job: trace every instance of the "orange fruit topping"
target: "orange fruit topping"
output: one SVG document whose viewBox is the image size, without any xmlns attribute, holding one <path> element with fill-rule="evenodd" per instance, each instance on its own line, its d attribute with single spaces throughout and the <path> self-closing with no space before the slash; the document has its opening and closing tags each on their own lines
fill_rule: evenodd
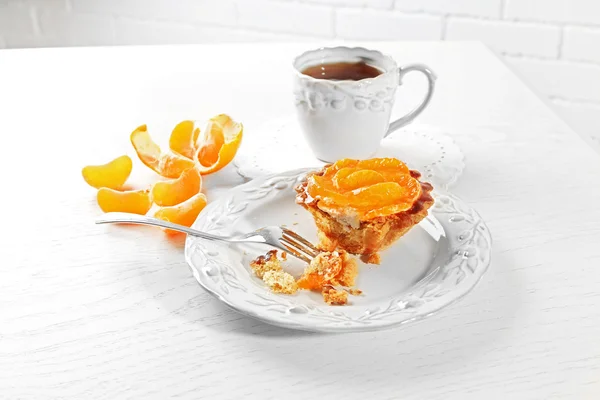
<svg viewBox="0 0 600 400">
<path fill-rule="evenodd" d="M 119 191 L 104 187 L 98 190 L 97 195 L 97 203 L 104 212 L 125 212 L 139 214 L 143 215 L 147 213 L 152 206 L 152 202 L 149 190 Z"/>
<path fill-rule="evenodd" d="M 408 167 L 401 161 L 397 159 L 393 158 L 371 158 L 373 159 L 362 160 L 357 163 L 357 167 L 363 169 L 383 170 L 388 169 L 394 170 L 403 173 L 409 173 Z"/>
<path fill-rule="evenodd" d="M 201 191 L 201 187 L 202 179 L 200 174 L 196 168 L 190 168 L 182 173 L 179 178 L 169 181 L 160 181 L 154 184 L 152 188 L 152 196 L 155 203 L 159 206 L 173 206 L 183 202 Z"/>
<path fill-rule="evenodd" d="M 82 170 L 82 174 L 85 181 L 91 186 L 95 188 L 107 187 L 113 189 L 119 189 L 125 184 L 132 170 L 132 161 L 130 157 L 126 155 L 123 155 L 103 165 L 93 165 L 85 166 Z"/>
<path fill-rule="evenodd" d="M 367 160 L 361 160 L 343 159 L 325 168 L 322 176 L 314 175 L 308 182 L 307 191 L 310 196 L 318 200 L 318 206 L 327 211 L 337 210 L 343 213 L 350 213 L 358 216 L 361 220 L 365 220 L 409 210 L 421 194 L 421 187 L 419 182 L 411 176 L 409 168 L 402 161 L 392 158 L 375 158 Z"/>
<path fill-rule="evenodd" d="M 154 217 L 189 227 L 193 224 L 199 214 L 206 205 L 207 203 L 207 197 L 202 193 L 197 193 L 197 194 L 185 201 L 177 205 L 173 206 L 160 208 L 154 215 Z M 166 229 L 166 233 L 173 234 L 178 232 Z"/>
<path fill-rule="evenodd" d="M 169 178 L 178 178 L 182 172 L 190 168 L 194 167 L 194 162 L 186 157 L 173 153 L 163 153 L 160 148 L 151 138 L 147 130 L 147 125 L 142 125 L 132 132 L 130 139 L 133 146 L 140 160 L 147 166 L 162 176 Z"/>
<path fill-rule="evenodd" d="M 334 177 L 334 179 L 340 175 L 340 172 L 350 170 L 351 173 L 333 183 L 340 189 L 347 190 L 352 190 L 387 181 L 382 174 L 373 170 L 356 170 L 348 168 L 344 168 L 337 173 Z"/>
</svg>

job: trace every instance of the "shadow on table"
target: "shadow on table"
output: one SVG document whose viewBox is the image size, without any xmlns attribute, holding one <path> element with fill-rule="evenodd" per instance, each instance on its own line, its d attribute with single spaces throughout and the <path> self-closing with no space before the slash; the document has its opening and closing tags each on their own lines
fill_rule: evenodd
<svg viewBox="0 0 600 400">
<path fill-rule="evenodd" d="M 386 381 L 408 379 L 412 376 L 434 375 L 448 373 L 454 369 L 464 367 L 491 352 L 501 352 L 505 338 L 515 334 L 512 330 L 513 323 L 523 303 L 525 289 L 512 269 L 495 270 L 493 265 L 505 266 L 514 264 L 509 255 L 495 253 L 491 268 L 473 292 L 457 303 L 433 316 L 419 322 L 378 332 L 346 334 L 325 334 L 297 331 L 271 326 L 240 315 L 226 323 L 211 326 L 211 329 L 227 332 L 235 331 L 244 336 L 245 351 L 260 354 L 261 363 L 271 364 L 264 369 L 276 368 L 288 370 L 302 380 L 315 381 L 323 374 L 323 368 L 330 364 L 337 374 L 347 374 L 353 385 L 380 384 Z M 229 308 L 221 304 L 223 311 Z M 349 380 L 343 380 L 347 386 Z M 315 362 L 320 364 L 315 369 Z"/>
</svg>

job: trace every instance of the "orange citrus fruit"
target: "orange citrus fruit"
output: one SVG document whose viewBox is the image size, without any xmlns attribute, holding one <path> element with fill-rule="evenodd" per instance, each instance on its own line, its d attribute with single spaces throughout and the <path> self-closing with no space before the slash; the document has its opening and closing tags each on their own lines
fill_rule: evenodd
<svg viewBox="0 0 600 400">
<path fill-rule="evenodd" d="M 149 190 L 119 191 L 103 187 L 98 190 L 97 195 L 97 203 L 104 212 L 125 212 L 139 214 L 143 215 L 147 213 L 152 206 L 152 202 Z"/>
<path fill-rule="evenodd" d="M 151 138 L 147 130 L 147 125 L 142 125 L 133 131 L 130 137 L 131 142 L 140 160 L 147 166 L 162 176 L 169 178 L 178 178 L 182 172 L 190 168 L 194 167 L 194 162 L 186 157 L 173 153 L 163 153 L 160 148 Z"/>
<path fill-rule="evenodd" d="M 118 157 L 107 163 L 102 165 L 93 165 L 85 166 L 82 170 L 82 174 L 85 181 L 91 186 L 95 188 L 108 187 L 106 188 L 116 189 L 121 188 L 127 180 L 132 170 L 132 161 L 130 157 L 126 155 Z"/>
<path fill-rule="evenodd" d="M 178 224 L 190 227 L 207 203 L 207 197 L 202 193 L 198 193 L 187 200 L 177 205 L 173 206 L 160 208 L 154 215 L 157 218 Z M 178 232 L 166 229 L 166 233 L 173 234 Z"/>
<path fill-rule="evenodd" d="M 193 159 L 196 151 L 195 144 L 198 138 L 200 131 L 200 129 L 196 127 L 194 122 L 189 120 L 185 120 L 176 125 L 171 134 L 169 141 L 169 146 L 172 151 L 190 159 Z"/>
<path fill-rule="evenodd" d="M 227 114 L 220 114 L 210 119 L 205 130 L 198 140 L 195 157 L 200 173 L 204 175 L 216 172 L 224 167 L 233 160 L 241 143 L 243 132 L 243 128 L 242 124 L 234 121 Z"/>
<path fill-rule="evenodd" d="M 159 206 L 173 206 L 183 202 L 201 191 L 201 187 L 202 179 L 200 174 L 196 168 L 190 168 L 182 173 L 179 178 L 169 181 L 163 181 L 155 183 L 152 188 L 152 195 L 154 202 Z"/>
</svg>

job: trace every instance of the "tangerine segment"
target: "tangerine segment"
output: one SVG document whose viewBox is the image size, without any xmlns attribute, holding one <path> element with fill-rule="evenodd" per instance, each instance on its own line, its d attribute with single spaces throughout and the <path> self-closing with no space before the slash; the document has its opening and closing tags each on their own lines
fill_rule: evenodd
<svg viewBox="0 0 600 400">
<path fill-rule="evenodd" d="M 201 174 L 209 174 L 217 171 L 223 168 L 233 160 L 241 143 L 243 132 L 243 128 L 242 124 L 234 121 L 227 114 L 221 114 L 209 120 L 208 127 L 203 136 L 195 157 Z"/>
<path fill-rule="evenodd" d="M 207 197 L 202 193 L 197 193 L 197 194 L 185 201 L 177 205 L 168 207 L 164 207 L 156 211 L 154 215 L 157 218 L 171 222 L 189 227 L 191 226 L 207 203 Z M 166 233 L 173 234 L 178 232 L 166 229 Z"/>
<path fill-rule="evenodd" d="M 355 168 L 359 162 L 358 160 L 351 159 L 345 158 L 347 159 L 341 159 L 337 161 L 329 167 L 328 166 L 328 170 L 334 173 L 339 170 L 343 169 L 344 168 Z"/>
<path fill-rule="evenodd" d="M 205 132 L 203 136 L 201 145 L 197 151 L 197 158 L 202 166 L 207 167 L 212 165 L 218 161 L 219 152 L 225 141 L 222 125 L 211 119 L 208 123 Z"/>
<path fill-rule="evenodd" d="M 385 177 L 379 172 L 366 169 L 368 170 L 358 170 L 353 172 L 346 177 L 338 181 L 338 188 L 346 190 L 352 190 L 373 185 L 384 182 L 386 181 Z"/>
<path fill-rule="evenodd" d="M 196 168 L 190 168 L 182 173 L 179 178 L 169 181 L 162 181 L 154 184 L 152 190 L 152 196 L 155 203 L 159 206 L 173 206 L 183 202 L 199 192 L 201 188 L 202 179 L 200 174 Z"/>
<path fill-rule="evenodd" d="M 384 182 L 373 185 L 357 189 L 353 191 L 355 202 L 359 204 L 372 204 L 374 205 L 382 203 L 394 203 L 403 198 L 405 190 L 401 186 L 394 182 Z"/>
<path fill-rule="evenodd" d="M 188 158 L 172 153 L 163 153 L 160 148 L 151 138 L 147 130 L 147 125 L 142 125 L 133 131 L 130 137 L 131 142 L 140 160 L 147 166 L 162 176 L 169 178 L 178 178 L 182 172 L 195 166 L 194 162 Z"/>
<path fill-rule="evenodd" d="M 343 185 L 342 181 L 348 177 L 350 175 L 356 171 L 356 169 L 352 167 L 345 167 L 340 169 L 335 173 L 335 174 L 332 179 L 332 181 L 335 187 L 340 188 L 341 185 Z"/>
<path fill-rule="evenodd" d="M 357 167 L 361 169 L 370 169 L 375 170 L 390 169 L 394 169 L 399 173 L 408 174 L 409 170 L 405 163 L 395 158 L 371 158 L 373 159 L 362 160 L 357 163 Z"/>
<path fill-rule="evenodd" d="M 195 127 L 194 121 L 186 120 L 176 125 L 171 134 L 169 141 L 169 146 L 172 151 L 190 159 L 193 159 L 196 150 L 195 145 L 196 142 L 200 133 L 200 129 Z"/>
<path fill-rule="evenodd" d="M 337 204 L 341 206 L 350 204 L 350 200 L 349 196 L 339 193 L 337 189 L 323 176 L 315 176 L 310 177 L 309 185 L 307 187 L 307 191 L 310 196 L 316 199 Z"/>
<path fill-rule="evenodd" d="M 119 191 L 104 187 L 98 190 L 97 195 L 97 203 L 104 212 L 125 212 L 139 214 L 143 215 L 147 213 L 152 206 L 152 202 L 149 190 Z"/>
<path fill-rule="evenodd" d="M 82 174 L 85 181 L 91 186 L 95 188 L 105 187 L 113 189 L 117 189 L 123 186 L 130 175 L 132 168 L 132 161 L 130 157 L 126 155 L 118 157 L 107 163 L 102 165 L 93 165 L 85 166 L 82 170 Z"/>
</svg>

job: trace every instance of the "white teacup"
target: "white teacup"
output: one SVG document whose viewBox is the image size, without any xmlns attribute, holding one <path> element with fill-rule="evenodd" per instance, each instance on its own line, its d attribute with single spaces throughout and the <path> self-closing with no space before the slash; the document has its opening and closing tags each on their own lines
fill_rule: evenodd
<svg viewBox="0 0 600 400">
<path fill-rule="evenodd" d="M 378 51 L 357 47 L 342 47 L 322 48 L 305 52 L 294 59 L 293 66 L 295 70 L 294 85 L 295 103 L 300 126 L 310 147 L 317 158 L 326 162 L 333 162 L 342 158 L 366 159 L 373 156 L 378 149 L 383 138 L 416 118 L 427 106 L 433 94 L 436 76 L 427 66 L 416 64 L 399 67 L 394 60 Z M 392 122 L 390 118 L 397 88 L 402 82 L 402 77 L 410 71 L 420 71 L 428 78 L 428 91 L 420 104 L 406 115 Z M 357 80 L 339 80 L 319 79 L 303 74 L 307 67 L 341 62 L 363 62 L 383 72 L 376 77 Z"/>
</svg>

